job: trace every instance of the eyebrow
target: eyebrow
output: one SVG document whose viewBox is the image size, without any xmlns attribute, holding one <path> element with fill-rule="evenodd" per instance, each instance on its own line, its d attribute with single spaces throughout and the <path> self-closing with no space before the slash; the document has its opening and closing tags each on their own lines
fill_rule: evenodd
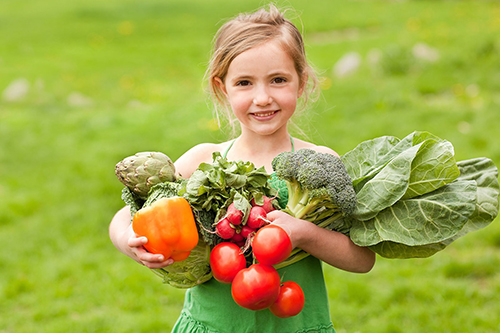
<svg viewBox="0 0 500 333">
<path fill-rule="evenodd" d="M 269 78 L 273 77 L 277 77 L 279 76 L 290 77 L 294 74 L 287 71 L 274 71 L 276 72 L 272 72 L 269 74 L 265 76 Z M 255 76 L 251 74 L 244 74 L 234 77 L 234 80 L 237 81 L 243 80 L 247 80 L 255 78 Z"/>
</svg>

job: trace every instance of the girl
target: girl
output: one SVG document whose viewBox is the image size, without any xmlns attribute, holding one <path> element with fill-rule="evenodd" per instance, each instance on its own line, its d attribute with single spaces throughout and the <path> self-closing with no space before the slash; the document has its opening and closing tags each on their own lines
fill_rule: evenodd
<svg viewBox="0 0 500 333">
<path fill-rule="evenodd" d="M 296 109 L 299 97 L 306 101 L 315 85 L 310 88 L 307 83 L 317 81 L 306 60 L 303 41 L 299 30 L 272 5 L 268 11 L 260 10 L 250 15 L 241 15 L 223 25 L 216 36 L 211 62 L 207 73 L 210 88 L 216 102 L 224 107 L 229 116 L 239 123 L 241 133 L 235 140 L 218 144 L 207 143 L 198 145 L 188 151 L 175 162 L 175 167 L 181 176 L 188 178 L 201 162 L 212 162 L 212 152 L 217 151 L 229 159 L 251 161 L 258 167 L 263 166 L 270 174 L 272 159 L 281 152 L 308 148 L 324 153 L 336 154 L 332 149 L 290 137 L 287 126 Z M 180 332 L 334 332 L 329 310 L 327 294 L 321 265 L 321 261 L 338 268 L 353 272 L 367 272 L 374 266 L 375 256 L 371 250 L 356 246 L 346 235 L 318 227 L 312 223 L 294 218 L 280 211 L 274 211 L 268 215 L 269 220 L 285 229 L 289 235 L 293 246 L 307 251 L 312 256 L 279 270 L 280 275 L 296 282 L 303 288 L 306 300 L 305 308 L 295 317 L 280 320 L 267 310 L 255 311 L 247 310 L 237 305 L 232 299 L 229 285 L 219 283 L 214 279 L 186 291 L 184 307 L 173 331 Z M 124 207 L 115 216 L 110 225 L 110 238 L 120 251 L 149 268 L 161 268 L 173 263 L 171 259 L 147 252 L 143 246 L 148 240 L 144 237 L 136 237 L 130 225 L 130 215 L 128 207 Z M 283 184 L 274 180 L 275 187 L 282 188 Z"/>
</svg>

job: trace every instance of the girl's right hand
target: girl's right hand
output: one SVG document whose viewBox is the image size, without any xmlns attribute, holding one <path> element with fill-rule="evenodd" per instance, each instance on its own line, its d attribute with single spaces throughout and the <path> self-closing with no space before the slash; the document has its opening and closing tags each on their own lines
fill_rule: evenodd
<svg viewBox="0 0 500 333">
<path fill-rule="evenodd" d="M 147 251 L 144 246 L 148 242 L 147 238 L 143 236 L 139 237 L 135 234 L 131 226 L 130 226 L 128 231 L 129 237 L 127 242 L 127 246 L 129 247 L 132 259 L 145 266 L 151 269 L 157 269 L 165 267 L 170 265 L 174 263 L 174 260 L 170 258 L 164 258 L 164 256 L 160 254 L 154 254 Z"/>
</svg>

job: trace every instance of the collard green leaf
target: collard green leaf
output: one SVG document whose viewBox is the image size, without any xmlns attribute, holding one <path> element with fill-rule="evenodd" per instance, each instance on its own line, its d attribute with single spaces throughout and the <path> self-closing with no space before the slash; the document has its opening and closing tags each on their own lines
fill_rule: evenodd
<svg viewBox="0 0 500 333">
<path fill-rule="evenodd" d="M 470 232 L 482 229 L 487 226 L 497 217 L 499 210 L 499 191 L 498 170 L 492 160 L 482 157 L 458 162 L 457 164 L 460 170 L 461 174 L 458 179 L 471 180 L 475 181 L 477 185 L 477 197 L 475 210 L 461 231 L 455 236 L 447 241 L 448 244 L 460 237 L 465 235 Z"/>
<path fill-rule="evenodd" d="M 452 144 L 445 140 L 437 140 L 433 138 L 429 138 L 423 142 L 417 154 L 412 162 L 408 188 L 402 199 L 412 198 L 418 196 L 434 191 L 442 186 L 451 182 L 457 178 L 460 173 L 454 157 L 454 150 Z"/>
<path fill-rule="evenodd" d="M 407 190 L 410 176 L 412 162 L 420 148 L 420 145 L 406 150 L 392 159 L 371 179 L 365 183 L 363 187 L 357 191 L 357 205 L 353 214 L 353 217 L 360 220 L 368 220 L 372 218 L 382 210 L 393 205 L 402 197 Z"/>
<path fill-rule="evenodd" d="M 426 258 L 442 250 L 457 239 L 466 235 L 467 233 L 481 229 L 489 225 L 495 219 L 498 214 L 499 208 L 499 192 L 498 169 L 490 159 L 483 157 L 457 162 L 461 174 L 457 180 L 475 181 L 477 186 L 477 197 L 474 211 L 469 217 L 462 229 L 455 235 L 442 241 L 425 245 L 410 246 L 403 244 L 389 241 L 381 242 L 370 247 L 375 252 L 387 258 Z"/>
<path fill-rule="evenodd" d="M 392 206 L 382 211 L 373 219 L 366 221 L 353 220 L 350 236 L 354 243 L 361 246 L 371 246 L 388 241 L 409 246 L 426 245 L 443 241 L 456 235 L 462 228 L 475 210 L 477 186 L 473 180 L 457 180 L 444 186 L 437 190 L 419 197 L 399 201 Z"/>
<path fill-rule="evenodd" d="M 353 180 L 353 185 L 357 192 L 368 181 L 377 175 L 384 166 L 394 158 L 406 150 L 427 140 L 432 139 L 437 141 L 442 139 L 428 132 L 415 131 L 401 140 L 392 136 L 384 136 L 362 142 L 356 147 L 341 157 L 342 160 L 350 176 Z"/>
<path fill-rule="evenodd" d="M 352 224 L 348 234 L 356 244 L 369 247 L 382 256 L 390 258 L 406 258 L 427 257 L 443 249 L 456 239 L 472 231 L 480 229 L 490 224 L 499 213 L 499 194 L 498 171 L 492 161 L 486 158 L 481 158 L 458 162 L 454 158 L 453 146 L 447 141 L 439 138 L 428 132 L 414 132 L 400 140 L 393 137 L 382 137 L 364 142 L 342 157 L 349 174 L 353 179 L 358 198 L 358 206 L 354 214 L 349 218 Z"/>
<path fill-rule="evenodd" d="M 183 193 L 193 196 L 199 196 L 207 192 L 206 187 L 209 183 L 207 174 L 200 170 L 195 170 L 189 179 L 189 181 L 186 181 L 183 187 Z"/>
<path fill-rule="evenodd" d="M 395 145 L 380 161 L 386 162 L 383 166 L 378 166 L 369 173 L 369 177 L 365 177 L 355 188 L 359 202 L 352 217 L 361 220 L 367 220 L 372 218 L 384 209 L 391 206 L 399 200 L 419 196 L 433 191 L 457 178 L 459 173 L 454 156 L 453 146 L 448 141 L 439 139 L 427 132 L 417 132 L 406 137 Z M 392 143 L 396 142 L 391 139 Z"/>
<path fill-rule="evenodd" d="M 393 151 L 394 147 L 401 141 L 398 138 L 390 136 L 385 136 L 365 141 L 364 141 L 352 150 L 340 157 L 346 168 L 349 175 L 353 181 L 353 186 L 357 186 L 360 184 L 374 172 L 378 170 L 385 165 L 392 156 L 397 155 Z"/>
<path fill-rule="evenodd" d="M 385 241 L 370 247 L 374 252 L 386 258 L 393 259 L 427 258 L 431 256 L 442 250 L 447 246 L 446 242 L 441 242 L 424 245 L 414 246 L 409 246 L 404 244 L 387 241 Z"/>
</svg>

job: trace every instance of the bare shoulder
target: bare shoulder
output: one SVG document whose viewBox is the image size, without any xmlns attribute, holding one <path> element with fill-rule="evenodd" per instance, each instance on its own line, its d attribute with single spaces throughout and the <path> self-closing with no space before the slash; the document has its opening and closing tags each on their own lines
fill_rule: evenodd
<svg viewBox="0 0 500 333">
<path fill-rule="evenodd" d="M 225 142 L 220 144 L 210 143 L 205 143 L 199 144 L 193 147 L 186 152 L 175 161 L 175 165 L 177 173 L 182 177 L 186 178 L 190 177 L 192 173 L 196 170 L 201 163 L 212 163 L 212 156 L 213 152 L 222 152 L 227 147 L 229 143 Z"/>
<path fill-rule="evenodd" d="M 329 147 L 316 145 L 312 143 L 298 139 L 294 139 L 295 148 L 296 150 L 303 149 L 311 149 L 321 153 L 326 153 L 331 154 L 337 156 L 339 156 L 339 154 L 330 148 Z"/>
</svg>

